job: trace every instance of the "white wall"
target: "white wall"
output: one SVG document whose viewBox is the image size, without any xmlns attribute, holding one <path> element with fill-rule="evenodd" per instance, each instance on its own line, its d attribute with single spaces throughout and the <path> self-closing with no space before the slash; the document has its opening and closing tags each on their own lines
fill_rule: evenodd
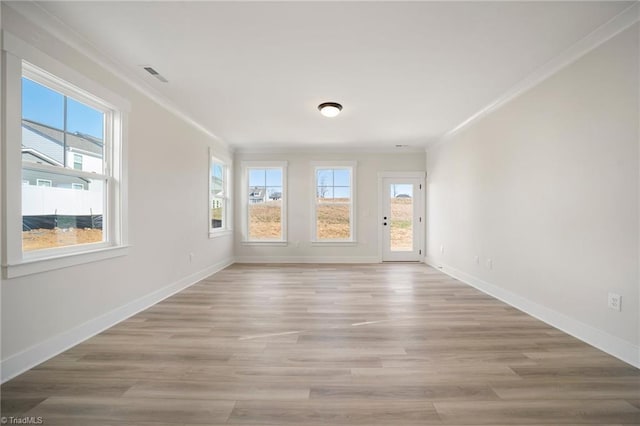
<svg viewBox="0 0 640 426">
<path fill-rule="evenodd" d="M 5 379 L 77 341 L 190 283 L 231 261 L 233 256 L 232 236 L 208 239 L 208 148 L 213 145 L 216 155 L 229 158 L 231 154 L 221 145 L 85 57 L 28 23 L 8 7 L 2 5 L 2 27 L 130 101 L 132 108 L 128 118 L 129 224 L 131 248 L 128 256 L 3 281 L 1 285 L 2 341 L 2 375 Z M 194 254 L 193 264 L 189 262 L 189 252 Z"/>
<path fill-rule="evenodd" d="M 235 182 L 241 183 L 242 161 L 256 160 L 263 161 L 288 161 L 288 245 L 284 247 L 243 245 L 241 239 L 241 209 L 245 206 L 240 198 L 236 197 L 235 237 L 236 247 L 235 253 L 238 261 L 277 262 L 373 262 L 379 261 L 378 240 L 378 173 L 385 171 L 425 171 L 425 157 L 420 153 L 315 153 L 291 152 L 289 153 L 237 153 L 235 157 Z M 312 189 L 312 161 L 357 161 L 356 190 L 356 229 L 357 244 L 350 246 L 313 246 L 310 242 L 312 230 L 312 201 L 314 193 Z M 241 194 L 240 188 L 236 186 L 236 193 Z"/>
<path fill-rule="evenodd" d="M 443 266 L 445 270 L 495 294 L 616 355 L 639 366 L 639 251 L 638 247 L 639 193 L 639 105 L 638 28 L 636 24 L 501 108 L 428 151 L 428 225 L 427 234 L 429 263 Z M 622 295 L 622 313 L 607 308 L 608 291 Z M 487 259 L 494 261 L 492 270 L 487 267 Z"/>
</svg>

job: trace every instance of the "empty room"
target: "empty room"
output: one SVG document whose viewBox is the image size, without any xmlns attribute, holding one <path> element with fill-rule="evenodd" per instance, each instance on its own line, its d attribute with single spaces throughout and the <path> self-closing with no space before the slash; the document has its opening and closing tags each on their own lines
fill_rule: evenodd
<svg viewBox="0 0 640 426">
<path fill-rule="evenodd" d="M 640 1 L 0 1 L 0 185 L 0 257 L 3 265 L 0 286 L 0 423 L 70 426 L 320 425 L 401 426 L 424 425 L 640 425 Z"/>
</svg>

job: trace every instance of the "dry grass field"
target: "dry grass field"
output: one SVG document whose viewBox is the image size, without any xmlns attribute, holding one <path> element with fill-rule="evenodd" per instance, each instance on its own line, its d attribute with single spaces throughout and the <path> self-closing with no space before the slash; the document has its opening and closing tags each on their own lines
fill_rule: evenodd
<svg viewBox="0 0 640 426">
<path fill-rule="evenodd" d="M 409 251 L 413 249 L 413 199 L 409 198 L 393 198 L 391 201 L 391 216 L 390 225 L 391 249 L 394 251 Z"/>
<path fill-rule="evenodd" d="M 28 231 L 23 231 L 22 235 L 23 251 L 30 251 L 49 248 L 53 248 L 74 245 L 101 242 L 103 238 L 103 234 L 101 229 L 86 229 L 68 228 L 66 229 L 56 228 L 54 229 L 36 229 Z"/>
<path fill-rule="evenodd" d="M 249 204 L 249 235 L 250 239 L 279 239 L 281 236 L 281 212 L 282 200 L 270 201 L 262 203 Z"/>
<path fill-rule="evenodd" d="M 249 205 L 249 234 L 251 239 L 276 239 L 280 237 L 281 233 L 280 211 L 281 207 L 281 200 Z M 319 239 L 344 239 L 349 238 L 350 205 L 335 203 L 323 203 L 318 206 L 318 219 L 317 230 Z M 393 198 L 391 204 L 391 242 L 393 250 L 411 250 L 413 245 L 412 215 L 413 217 L 412 199 L 400 198 Z"/>
</svg>

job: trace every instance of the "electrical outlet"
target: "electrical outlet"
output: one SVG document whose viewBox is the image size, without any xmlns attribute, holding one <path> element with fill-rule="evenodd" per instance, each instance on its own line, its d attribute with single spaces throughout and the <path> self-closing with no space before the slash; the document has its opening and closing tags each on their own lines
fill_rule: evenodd
<svg viewBox="0 0 640 426">
<path fill-rule="evenodd" d="M 492 260 L 493 259 L 487 259 L 487 268 L 490 270 L 492 270 L 493 265 Z"/>
<path fill-rule="evenodd" d="M 194 253 L 189 253 L 189 263 L 192 263 L 194 259 L 194 255 L 195 257 Z"/>
<path fill-rule="evenodd" d="M 608 307 L 612 309 L 617 311 L 621 311 L 621 295 L 614 293 L 609 292 L 611 293 L 608 293 Z"/>
<path fill-rule="evenodd" d="M 440 253 L 443 254 L 444 254 L 444 246 L 442 243 L 440 246 Z"/>
<path fill-rule="evenodd" d="M 475 258 L 475 262 L 478 266 L 480 263 L 480 257 L 476 255 Z"/>
</svg>

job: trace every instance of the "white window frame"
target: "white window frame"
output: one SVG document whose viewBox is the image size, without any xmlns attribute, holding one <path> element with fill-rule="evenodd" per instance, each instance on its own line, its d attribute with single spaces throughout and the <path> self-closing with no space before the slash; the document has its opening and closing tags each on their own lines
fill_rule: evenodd
<svg viewBox="0 0 640 426">
<path fill-rule="evenodd" d="M 52 180 L 46 179 L 36 179 L 36 186 L 49 187 L 53 187 L 53 185 Z M 48 185 L 41 185 L 41 183 L 48 183 Z"/>
<path fill-rule="evenodd" d="M 242 243 L 244 245 L 263 245 L 284 246 L 288 244 L 287 235 L 288 222 L 287 217 L 288 192 L 287 187 L 287 171 L 288 161 L 241 161 L 241 197 Z M 248 175 L 250 169 L 282 169 L 282 187 L 281 228 L 281 238 L 269 240 L 250 240 L 249 235 L 248 212 L 249 204 L 248 197 L 249 199 L 248 188 L 249 180 Z"/>
<path fill-rule="evenodd" d="M 2 101 L 3 120 L 2 133 L 2 179 L 4 183 L 2 209 L 2 270 L 5 279 L 53 270 L 128 254 L 126 163 L 126 114 L 131 109 L 128 101 L 8 32 L 4 31 L 2 50 L 2 82 L 3 86 Z M 21 130 L 22 111 L 21 104 L 22 95 L 21 80 L 23 76 L 30 78 L 29 73 L 37 76 L 37 82 L 46 81 L 44 85 L 111 115 L 107 121 L 110 125 L 105 127 L 105 197 L 104 212 L 106 233 L 104 242 L 63 247 L 26 252 L 22 252 L 22 187 L 17 183 L 22 181 Z M 36 167 L 59 174 L 76 175 L 80 174 L 89 179 L 95 179 L 103 176 L 72 169 L 67 170 L 60 167 L 51 168 L 37 163 Z"/>
<path fill-rule="evenodd" d="M 356 187 L 357 161 L 313 161 L 311 164 L 312 175 L 311 180 L 312 185 L 311 192 L 311 245 L 357 245 L 356 231 L 357 229 L 356 216 L 356 200 L 357 194 Z M 351 191 L 350 208 L 350 238 L 346 239 L 317 239 L 317 207 L 318 203 L 316 193 L 318 184 L 317 179 L 317 171 L 320 169 L 348 169 L 351 171 L 350 176 L 350 187 Z"/>
<path fill-rule="evenodd" d="M 231 183 L 232 169 L 230 165 L 230 161 L 225 161 L 220 157 L 215 155 L 212 149 L 209 150 L 208 185 L 209 192 L 208 203 L 208 220 L 209 238 L 215 238 L 232 234 L 232 215 L 231 208 L 232 204 L 231 191 Z M 223 165 L 223 206 L 222 228 L 212 228 L 212 204 L 213 200 L 212 191 L 212 177 L 211 173 L 214 163 Z"/>
<path fill-rule="evenodd" d="M 85 189 L 84 184 L 80 183 L 71 183 L 71 188 L 75 190 L 83 190 Z"/>
<path fill-rule="evenodd" d="M 76 153 L 72 153 L 73 157 L 73 169 L 77 170 L 82 170 L 83 168 L 83 155 Z M 79 169 L 77 168 L 76 167 L 76 163 L 77 164 L 79 163 L 80 167 Z M 75 159 L 79 158 L 79 162 L 75 161 L 77 160 Z"/>
</svg>

